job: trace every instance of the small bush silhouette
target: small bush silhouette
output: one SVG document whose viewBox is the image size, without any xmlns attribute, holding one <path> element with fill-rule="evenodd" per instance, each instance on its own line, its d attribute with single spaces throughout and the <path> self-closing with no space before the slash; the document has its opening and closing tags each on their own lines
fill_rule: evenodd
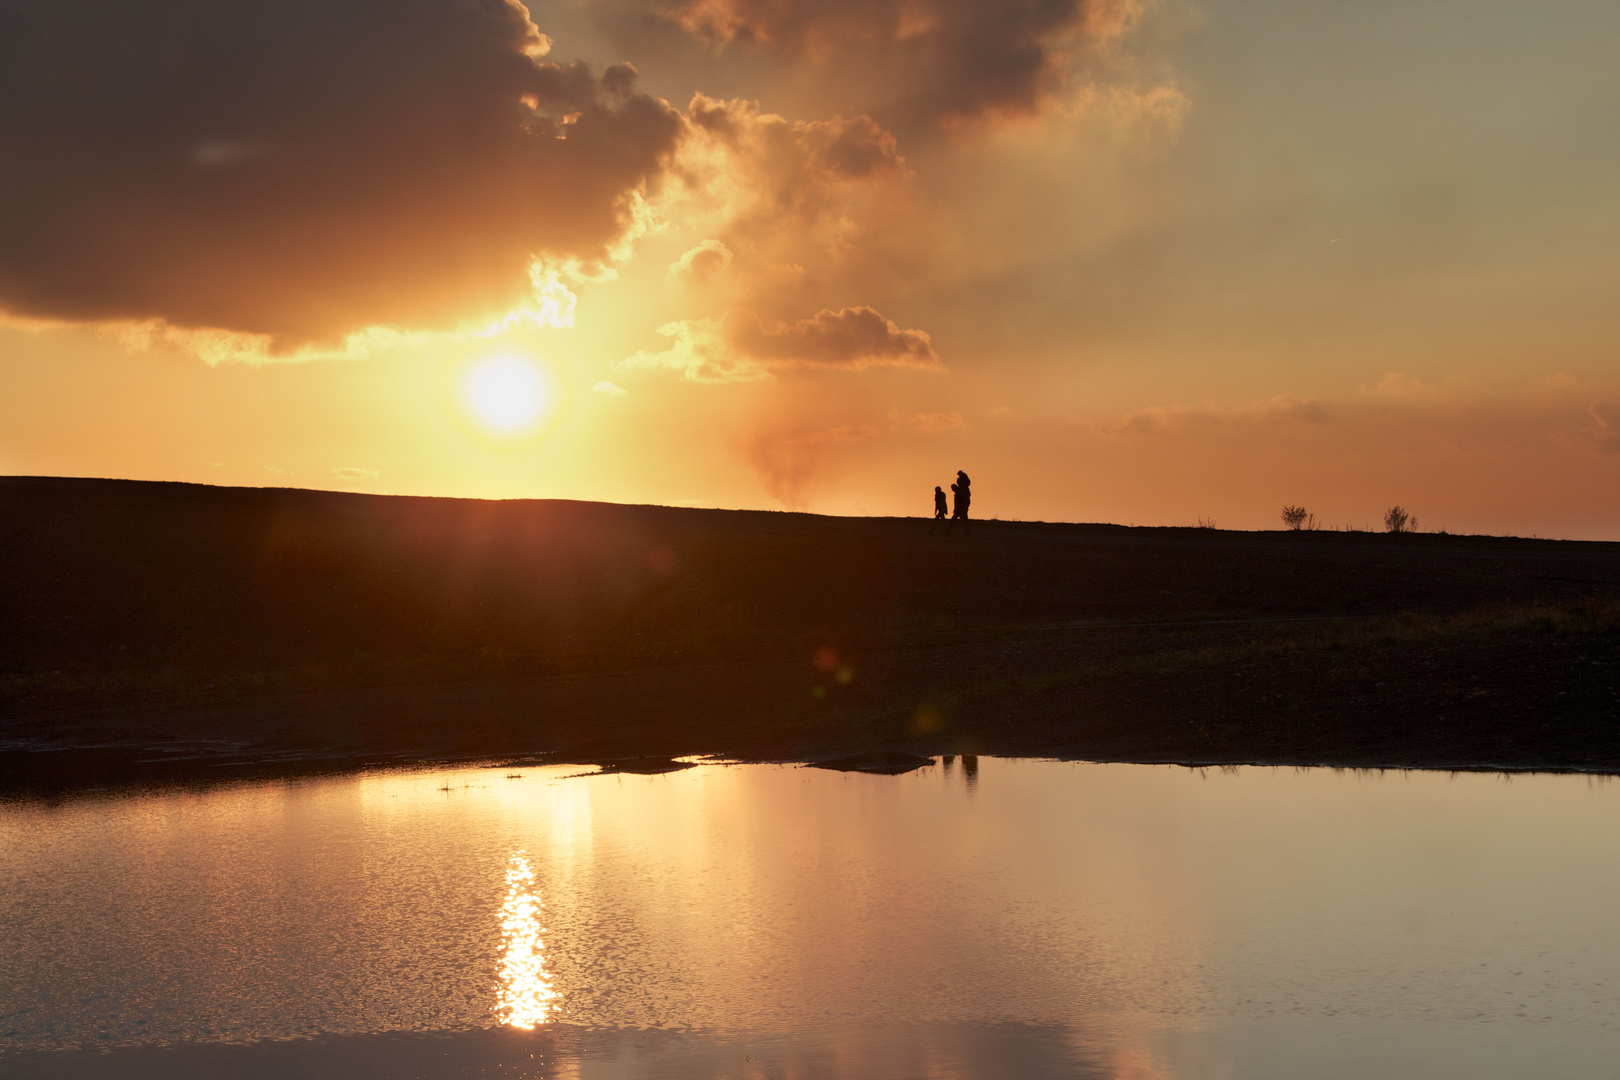
<svg viewBox="0 0 1620 1080">
<path fill-rule="evenodd" d="M 1314 516 L 1309 514 L 1303 506 L 1285 505 L 1282 511 L 1282 520 L 1287 528 L 1296 531 L 1303 529 L 1309 524 L 1314 524 Z"/>
<path fill-rule="evenodd" d="M 1384 519 L 1386 531 L 1390 533 L 1403 533 L 1416 532 L 1418 527 L 1418 521 L 1416 517 L 1411 515 L 1401 505 L 1396 505 L 1386 512 Z"/>
</svg>

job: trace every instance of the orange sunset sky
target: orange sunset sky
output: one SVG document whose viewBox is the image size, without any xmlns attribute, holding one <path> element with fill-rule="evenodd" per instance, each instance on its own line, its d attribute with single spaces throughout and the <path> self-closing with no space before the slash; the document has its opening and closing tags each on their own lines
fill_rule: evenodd
<svg viewBox="0 0 1620 1080">
<path fill-rule="evenodd" d="M 866 514 L 928 514 L 933 486 L 969 470 L 981 517 L 1271 528 L 1284 501 L 1302 503 L 1329 525 L 1373 526 L 1398 501 L 1427 528 L 1620 540 L 1620 4 L 1606 2 L 1162 0 L 149 0 L 0 0 L 0 473 L 104 476 L 416 494 L 555 497 Z"/>
</svg>

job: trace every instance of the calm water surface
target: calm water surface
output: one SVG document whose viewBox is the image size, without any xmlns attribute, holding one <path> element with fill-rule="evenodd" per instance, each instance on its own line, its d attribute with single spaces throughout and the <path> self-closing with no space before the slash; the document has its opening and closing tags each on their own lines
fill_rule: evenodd
<svg viewBox="0 0 1620 1080">
<path fill-rule="evenodd" d="M 1620 786 L 1582 777 L 1175 768 L 982 759 L 973 777 L 958 763 L 891 778 L 772 766 L 705 766 L 659 777 L 572 776 L 578 768 L 418 772 L 0 806 L 0 1075 L 42 1077 L 207 1075 L 857 1078 L 1606 1077 L 1620 1074 Z"/>
</svg>

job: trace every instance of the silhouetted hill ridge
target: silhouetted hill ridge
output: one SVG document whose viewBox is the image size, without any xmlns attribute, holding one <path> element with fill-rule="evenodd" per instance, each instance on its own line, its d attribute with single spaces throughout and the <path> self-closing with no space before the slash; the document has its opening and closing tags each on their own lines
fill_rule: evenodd
<svg viewBox="0 0 1620 1080">
<path fill-rule="evenodd" d="M 1541 625 L 1538 605 L 1579 612 L 1574 622 L 1599 627 L 1620 589 L 1620 544 L 1424 534 L 1248 532 L 1032 522 L 975 521 L 971 537 L 938 535 L 926 518 L 844 518 L 785 512 L 643 506 L 555 500 L 477 500 L 109 480 L 15 477 L 0 482 L 0 742 L 32 745 L 228 735 L 245 745 L 493 752 L 611 744 L 629 753 L 745 746 L 770 754 L 819 739 L 847 752 L 859 732 L 878 741 L 985 730 L 994 715 L 1003 748 L 1169 754 L 1153 716 L 1190 708 L 1240 718 L 1301 686 L 1318 713 L 1379 708 L 1392 717 L 1446 712 L 1459 694 L 1512 728 L 1543 698 L 1530 676 L 1485 698 L 1474 691 L 1547 643 L 1478 638 L 1474 628 Z M 1380 645 L 1389 634 L 1316 641 L 1293 675 L 1279 658 L 1260 669 L 1283 688 L 1252 700 L 1205 674 L 1267 648 L 1258 636 L 1293 634 L 1275 656 L 1298 653 L 1309 626 L 1361 624 L 1378 617 L 1441 619 L 1511 607 L 1511 618 L 1456 623 L 1479 646 Z M 1607 717 L 1610 677 L 1558 644 L 1543 666 L 1575 674 Z M 1269 746 L 1232 734 L 1208 744 L 1251 758 Z M 1334 658 L 1344 648 L 1390 652 L 1381 660 Z M 1366 683 L 1355 698 L 1337 684 L 1345 670 Z M 1562 756 L 1579 755 L 1582 736 L 1572 728 Z M 359 703 L 347 694 L 413 688 Z M 944 719 L 911 731 L 917 709 Z"/>
</svg>

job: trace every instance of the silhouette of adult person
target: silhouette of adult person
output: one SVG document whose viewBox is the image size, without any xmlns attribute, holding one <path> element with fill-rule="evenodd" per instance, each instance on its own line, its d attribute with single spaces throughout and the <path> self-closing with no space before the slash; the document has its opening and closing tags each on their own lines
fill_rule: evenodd
<svg viewBox="0 0 1620 1080">
<path fill-rule="evenodd" d="M 933 517 L 934 523 L 931 527 L 931 534 L 937 527 L 937 522 L 947 518 L 947 500 L 942 488 L 936 485 L 934 489 L 934 513 Z"/>
<path fill-rule="evenodd" d="M 962 520 L 964 527 L 964 535 L 970 534 L 969 511 L 971 500 L 971 480 L 964 471 L 958 470 L 956 482 L 951 485 L 953 496 L 953 510 L 950 522 L 947 527 L 947 536 L 951 533 L 957 520 Z"/>
</svg>

